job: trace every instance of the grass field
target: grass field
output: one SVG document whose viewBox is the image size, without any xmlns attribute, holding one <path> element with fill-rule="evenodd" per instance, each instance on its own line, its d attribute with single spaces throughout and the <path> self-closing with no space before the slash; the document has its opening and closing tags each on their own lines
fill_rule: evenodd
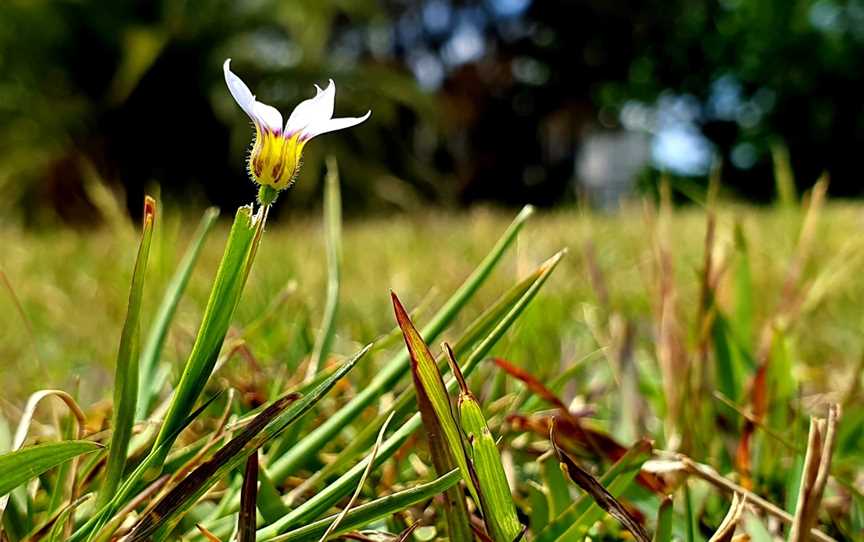
<svg viewBox="0 0 864 542">
<path fill-rule="evenodd" d="M 609 216 L 571 209 L 537 214 L 528 221 L 514 248 L 441 338 L 451 341 L 504 291 L 561 248 L 570 250 L 528 309 L 492 351 L 553 388 L 573 412 L 589 412 L 590 425 L 628 445 L 641 435 L 654 439 L 656 448 L 681 450 L 745 485 L 794 514 L 809 415 L 824 416 L 827 403 L 843 405 L 832 472 L 817 525 L 838 539 L 857 537 L 864 470 L 860 382 L 864 349 L 864 282 L 860 281 L 864 250 L 864 206 L 830 202 L 819 212 L 727 205 L 717 209 L 709 272 L 705 274 L 707 213 L 696 206 L 667 214 L 647 205 Z M 113 372 L 137 243 L 136 227 L 121 221 L 95 231 L 0 231 L 0 267 L 6 280 L 0 289 L 0 382 L 4 383 L 0 411 L 12 425 L 29 393 L 51 386 L 75 391 L 81 405 L 110 405 Z M 466 213 L 372 218 L 344 223 L 342 282 L 332 354 L 338 360 L 397 328 L 388 292 L 395 291 L 420 327 L 475 268 L 513 218 L 507 211 L 476 210 Z M 324 310 L 327 270 L 322 223 L 315 218 L 287 218 L 271 221 L 228 337 L 242 335 L 247 348 L 230 357 L 210 382 L 217 387 L 236 386 L 253 405 L 255 393 L 271 394 L 305 368 Z M 468 382 L 487 410 L 493 431 L 505 436 L 507 473 L 518 472 L 515 499 L 524 518 L 538 512 L 533 488 L 551 488 L 534 466 L 513 466 L 514 457 L 535 457 L 532 440 L 544 440 L 508 416 L 508 399 L 520 393 L 521 384 L 490 362 L 483 362 Z M 227 224 L 220 224 L 209 237 L 169 335 L 162 358 L 171 364 L 175 383 L 191 347 L 227 233 Z M 673 534 L 685 540 L 707 539 L 727 512 L 728 499 L 697 482 L 675 500 Z M 170 208 L 158 218 L 145 291 L 162 292 L 189 240 L 198 217 L 179 218 Z M 757 416 L 747 474 L 736 457 L 746 425 L 744 415 L 759 409 L 752 382 L 763 359 L 772 360 L 765 389 L 768 406 Z M 395 334 L 360 362 L 340 391 L 348 398 L 374 376 L 385 359 L 405 346 Z M 761 518 L 752 509 L 740 526 L 756 539 L 783 532 L 776 519 Z M 653 527 L 659 500 L 643 493 L 630 496 Z M 373 488 L 403 487 L 404 464 L 400 476 L 387 471 L 373 475 Z M 361 420 L 327 447 L 320 458 L 326 462 L 364 424 Z M 144 297 L 144 328 L 151 319 L 161 296 L 157 292 Z M 608 526 L 592 532 L 601 539 L 619 531 Z M 411 385 L 406 376 L 394 392 Z M 738 412 L 722 402 L 724 398 L 739 406 Z M 371 419 L 375 409 L 367 409 L 362 419 Z"/>
</svg>

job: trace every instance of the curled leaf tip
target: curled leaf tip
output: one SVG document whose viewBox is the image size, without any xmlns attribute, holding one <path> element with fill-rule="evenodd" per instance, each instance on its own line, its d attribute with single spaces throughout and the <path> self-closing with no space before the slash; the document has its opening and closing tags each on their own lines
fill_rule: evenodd
<svg viewBox="0 0 864 542">
<path fill-rule="evenodd" d="M 156 202 L 154 198 L 148 195 L 145 195 L 144 202 L 143 220 L 145 225 L 152 222 L 155 216 L 156 210 Z"/>
</svg>

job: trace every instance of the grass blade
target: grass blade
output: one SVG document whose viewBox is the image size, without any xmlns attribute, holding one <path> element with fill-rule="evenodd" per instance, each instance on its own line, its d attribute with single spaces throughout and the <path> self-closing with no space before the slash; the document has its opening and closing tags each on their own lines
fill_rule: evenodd
<svg viewBox="0 0 864 542">
<path fill-rule="evenodd" d="M 375 434 L 390 414 L 395 413 L 395 420 L 403 420 L 411 414 L 416 404 L 415 388 L 411 386 L 404 390 L 389 409 L 381 413 L 370 423 L 364 426 L 339 453 L 335 459 L 326 465 L 291 493 L 291 497 L 302 494 L 309 489 L 317 486 L 319 482 L 347 469 L 349 465 L 364 453 L 374 440 Z M 542 266 L 509 289 L 490 307 L 472 322 L 454 345 L 454 351 L 457 356 L 466 355 L 498 325 L 546 272 Z M 401 338 L 401 329 L 398 334 Z"/>
<path fill-rule="evenodd" d="M 619 495 L 632 484 L 636 476 L 640 471 L 642 464 L 650 458 L 652 448 L 648 441 L 639 441 L 618 461 L 614 464 L 600 477 L 599 482 L 608 489 L 613 496 Z M 570 504 L 567 509 L 555 518 L 535 536 L 535 542 L 549 542 L 557 540 L 572 540 L 569 535 L 581 526 L 584 517 L 595 503 L 586 494 Z"/>
<path fill-rule="evenodd" d="M 196 524 L 196 527 L 203 537 L 209 542 L 222 542 L 221 539 L 207 529 L 203 526 L 199 524 Z"/>
<path fill-rule="evenodd" d="M 77 508 L 92 497 L 92 494 L 85 494 L 63 507 L 55 517 L 50 530 L 46 538 L 47 542 L 62 542 L 68 535 L 64 532 L 67 521 L 71 519 L 72 515 Z"/>
<path fill-rule="evenodd" d="M 253 262 L 266 220 L 266 207 L 253 217 L 251 207 L 240 207 L 237 212 L 198 332 L 184 370 L 154 444 L 154 450 L 165 450 L 148 460 L 150 470 L 146 474 L 146 479 L 154 479 L 161 471 L 161 465 L 168 450 L 163 444 L 176 437 L 178 427 L 192 410 L 212 371 Z"/>
<path fill-rule="evenodd" d="M 143 347 L 139 363 L 139 381 L 140 387 L 136 409 L 136 420 L 142 420 L 146 418 L 148 411 L 159 391 L 159 382 L 157 378 L 158 362 L 172 321 L 176 312 L 177 307 L 192 274 L 192 270 L 197 262 L 205 241 L 220 214 L 218 208 L 211 207 L 204 213 L 191 242 L 168 285 L 152 323 Z"/>
<path fill-rule="evenodd" d="M 135 419 L 135 411 L 138 395 L 138 391 L 141 305 L 142 304 L 145 276 L 151 243 L 156 212 L 156 201 L 149 196 L 145 196 L 142 233 L 133 273 L 126 317 L 122 331 L 115 369 L 112 426 L 112 434 L 109 446 L 105 478 L 98 495 L 97 506 L 102 507 L 113 497 L 120 483 L 126 464 L 129 443 Z"/>
<path fill-rule="evenodd" d="M 341 199 L 338 168 L 335 158 L 331 157 L 327 159 L 327 175 L 325 180 L 324 209 L 324 217 L 328 272 L 327 290 L 324 314 L 320 330 L 316 338 L 311 361 L 306 376 L 306 382 L 310 381 L 324 368 L 324 362 L 329 352 L 335 332 L 335 323 L 339 300 L 342 251 L 341 242 L 342 226 Z"/>
<path fill-rule="evenodd" d="M 480 505 L 488 532 L 496 542 L 512 542 L 520 537 L 523 527 L 517 516 L 515 505 L 496 443 L 490 432 L 479 403 L 469 389 L 456 361 L 452 349 L 445 344 L 445 348 L 452 373 L 458 382 L 460 390 L 458 401 L 459 418 L 462 431 L 466 438 L 466 446 L 475 483 L 480 499 Z"/>
<path fill-rule="evenodd" d="M 288 393 L 276 400 L 260 413 L 236 436 L 216 452 L 213 457 L 201 464 L 162 497 L 150 511 L 140 519 L 130 533 L 129 538 L 130 542 L 164 538 L 182 516 L 219 478 L 246 460 L 257 447 L 249 446 L 264 430 L 268 425 L 279 417 L 299 396 L 295 393 Z"/>
<path fill-rule="evenodd" d="M 346 362 L 325 381 L 309 394 L 298 400 L 297 394 L 291 393 L 283 396 L 259 414 L 235 437 L 225 445 L 210 459 L 200 465 L 162 498 L 149 513 L 142 518 L 130 534 L 130 542 L 151 538 L 164 539 L 183 514 L 214 484 L 228 473 L 243 463 L 250 454 L 274 438 L 292 423 L 308 411 L 343 377 L 349 372 L 371 347 L 367 346 Z"/>
<path fill-rule="evenodd" d="M 377 499 L 354 508 L 346 514 L 339 526 L 332 534 L 337 535 L 357 529 L 372 522 L 431 498 L 458 484 L 461 474 L 457 468 L 433 481 Z M 296 542 L 317 540 L 335 520 L 336 516 L 332 515 L 281 535 L 269 538 L 258 538 L 263 542 Z"/>
<path fill-rule="evenodd" d="M 830 469 L 839 414 L 839 406 L 833 404 L 829 409 L 828 419 L 811 419 L 808 443 L 800 485 L 794 519 L 789 536 L 789 542 L 804 542 L 810 538 L 809 531 L 817 522 L 819 509 Z"/>
<path fill-rule="evenodd" d="M 746 502 L 746 498 L 737 493 L 734 493 L 731 505 L 726 515 L 718 528 L 710 538 L 708 542 L 731 542 L 742 514 L 745 508 Z"/>
<path fill-rule="evenodd" d="M 777 198 L 776 203 L 782 207 L 789 208 L 795 208 L 798 201 L 796 184 L 787 146 L 782 141 L 776 141 L 771 146 L 771 154 L 774 167 L 775 187 L 777 192 L 776 196 Z"/>
<path fill-rule="evenodd" d="M 256 449 L 247 459 L 244 471 L 243 483 L 241 491 L 241 501 L 240 512 L 238 518 L 238 534 L 237 538 L 238 542 L 255 542 L 256 520 L 256 503 L 258 475 L 258 452 Z"/>
<path fill-rule="evenodd" d="M 348 494 L 356 484 L 366 464 L 365 461 L 356 465 L 288 514 L 272 524 L 259 530 L 257 534 L 259 539 L 272 538 L 279 534 L 318 517 L 337 501 Z M 540 265 L 530 286 L 509 309 L 506 314 L 482 340 L 465 361 L 462 371 L 465 376 L 469 376 L 481 361 L 521 314 L 543 286 L 551 273 L 557 266 L 566 251 L 561 251 Z M 373 469 L 393 455 L 421 425 L 420 413 L 416 413 L 390 436 L 383 444 L 373 464 Z M 452 378 L 447 384 L 448 390 L 456 390 L 456 381 Z"/>
<path fill-rule="evenodd" d="M 67 542 L 79 542 L 85 539 L 92 540 L 91 535 L 104 528 L 110 531 L 118 526 L 115 514 L 124 505 L 128 506 L 127 502 L 139 489 L 145 474 L 150 467 L 148 461 L 155 457 L 168 457 L 168 451 L 179 434 L 203 412 L 222 392 L 218 392 L 209 398 L 183 421 L 177 429 L 175 434 L 161 444 L 159 448 L 154 448 L 148 455 L 122 483 L 113 499 L 92 516 L 79 528 L 74 532 Z M 187 454 L 181 451 L 179 463 L 171 466 L 178 469 L 188 458 Z M 196 453 L 193 446 L 192 454 Z"/>
<path fill-rule="evenodd" d="M 35 392 L 28 399 L 12 441 L 10 451 L 18 450 L 24 444 L 37 408 L 43 399 L 53 396 L 61 400 L 68 408 L 76 420 L 77 426 L 77 440 L 83 440 L 85 433 L 86 416 L 78 404 L 71 395 L 61 390 L 53 390 L 49 389 Z M 76 498 L 77 486 L 75 480 L 77 468 L 72 468 L 69 475 L 72 480 L 72 500 Z M 9 497 L 4 495 L 0 499 L 0 519 L 5 510 Z M 77 460 L 72 465 L 77 467 Z"/>
<path fill-rule="evenodd" d="M 559 447 L 553 422 L 550 438 L 565 474 L 577 485 L 593 498 L 595 503 L 616 519 L 640 542 L 650 542 L 650 538 L 644 528 L 622 504 L 592 475 L 580 467 L 576 461 Z"/>
<path fill-rule="evenodd" d="M 389 423 L 392 419 L 392 414 L 380 431 L 375 444 L 370 454 L 370 458 L 356 489 L 349 501 L 327 530 L 321 537 L 321 542 L 325 542 L 332 533 L 336 530 L 347 514 L 357 499 L 371 471 L 371 467 L 374 462 L 374 458 L 377 454 Z"/>
<path fill-rule="evenodd" d="M 475 502 L 481 503 L 471 471 L 461 433 L 453 412 L 451 402 L 437 363 L 395 293 L 390 292 L 398 324 L 402 330 L 406 346 L 410 354 L 412 375 L 417 396 L 417 402 L 428 439 L 431 456 L 436 472 L 439 476 L 450 470 L 455 462 L 458 467 Z M 449 492 L 445 501 L 445 516 L 447 520 L 449 538 L 455 541 L 468 541 L 472 539 L 470 525 L 463 497 L 457 487 Z"/>
<path fill-rule="evenodd" d="M 287 514 L 290 510 L 282 500 L 281 495 L 267 472 L 266 468 L 260 468 L 259 473 L 259 492 L 257 505 L 260 512 L 266 523 L 270 523 Z"/>
<path fill-rule="evenodd" d="M 558 461 L 551 455 L 546 455 L 540 458 L 540 472 L 545 486 L 547 503 L 549 516 L 544 524 L 562 514 L 571 503 L 571 497 L 568 483 L 561 470 Z"/>
<path fill-rule="evenodd" d="M 91 453 L 103 447 L 97 443 L 88 441 L 76 440 L 72 441 L 49 442 L 27 447 L 0 455 L 0 496 L 4 496 L 20 485 L 37 476 L 80 455 Z"/>
<path fill-rule="evenodd" d="M 673 500 L 669 495 L 663 498 L 658 510 L 656 530 L 653 538 L 653 542 L 671 542 L 672 538 Z"/>
<path fill-rule="evenodd" d="M 288 452 L 273 462 L 269 471 L 276 482 L 280 482 L 296 471 L 310 457 L 325 445 L 383 393 L 390 390 L 404 375 L 408 367 L 408 353 L 404 352 L 391 359 L 361 391 L 350 401 L 309 434 Z M 485 281 L 508 248 L 512 245 L 525 222 L 533 212 L 533 208 L 527 205 L 516 217 L 490 252 L 447 302 L 442 306 L 422 332 L 424 337 L 433 340 L 448 327 L 468 301 Z"/>
</svg>

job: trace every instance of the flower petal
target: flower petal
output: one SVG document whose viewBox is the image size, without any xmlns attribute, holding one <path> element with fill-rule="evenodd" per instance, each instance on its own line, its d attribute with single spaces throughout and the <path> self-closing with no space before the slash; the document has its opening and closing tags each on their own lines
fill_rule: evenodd
<svg viewBox="0 0 864 542">
<path fill-rule="evenodd" d="M 336 88 L 333 80 L 329 79 L 328 87 L 322 91 L 323 97 L 321 98 L 323 102 L 319 120 L 332 119 L 334 113 L 335 103 L 335 96 Z"/>
<path fill-rule="evenodd" d="M 281 133 L 282 129 L 282 116 L 280 112 L 271 106 L 258 102 L 246 84 L 230 70 L 230 63 L 231 59 L 227 59 L 223 65 L 223 70 L 227 86 L 233 98 L 254 122 L 262 127 L 266 128 L 275 133 Z"/>
<path fill-rule="evenodd" d="M 352 127 L 366 121 L 371 115 L 371 111 L 368 111 L 363 117 L 352 117 L 329 119 L 309 125 L 303 132 L 301 139 L 305 141 L 322 134 L 343 129 Z"/>
<path fill-rule="evenodd" d="M 253 106 L 253 120 L 261 124 L 272 132 L 280 135 L 282 131 L 282 125 L 283 119 L 281 113 L 274 107 L 256 101 Z"/>
<path fill-rule="evenodd" d="M 255 97 L 244 82 L 230 70 L 230 65 L 231 59 L 226 59 L 223 65 L 223 70 L 226 83 L 232 96 L 244 112 L 252 118 L 255 119 L 254 111 L 253 107 L 255 103 Z"/>
<path fill-rule="evenodd" d="M 316 97 L 306 100 L 297 105 L 287 121 L 285 129 L 286 134 L 294 134 L 303 131 L 307 126 L 331 119 L 334 110 L 335 94 L 335 85 L 331 79 L 327 89 L 322 91 L 316 84 Z"/>
</svg>

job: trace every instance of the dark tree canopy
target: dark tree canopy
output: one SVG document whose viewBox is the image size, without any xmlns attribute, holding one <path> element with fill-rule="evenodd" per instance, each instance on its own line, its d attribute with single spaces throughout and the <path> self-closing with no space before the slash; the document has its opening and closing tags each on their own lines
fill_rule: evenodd
<svg viewBox="0 0 864 542">
<path fill-rule="evenodd" d="M 785 144 L 800 187 L 810 185 L 822 171 L 829 171 L 835 195 L 860 195 L 857 153 L 864 140 L 864 0 L 728 0 L 568 1 L 514 0 L 342 1 L 338 0 L 150 2 L 55 2 L 47 0 L 12 0 L 0 6 L 0 62 L 2 66 L 0 189 L 5 210 L 19 209 L 36 222 L 47 213 L 43 201 L 53 201 L 61 216 L 80 219 L 93 207 L 87 187 L 96 178 L 124 188 L 134 202 L 149 183 L 158 182 L 167 198 L 193 196 L 223 205 L 251 199 L 255 189 L 244 180 L 243 162 L 252 132 L 224 89 L 220 65 L 227 56 L 262 99 L 285 111 L 313 92 L 313 84 L 332 77 L 338 82 L 337 110 L 348 116 L 372 108 L 373 119 L 360 130 L 341 133 L 309 147 L 301 180 L 290 196 L 301 204 L 316 199 L 323 155 L 333 152 L 344 166 L 346 193 L 354 209 L 410 205 L 427 200 L 465 204 L 480 200 L 549 205 L 575 197 L 575 158 L 586 133 L 623 128 L 652 131 L 658 139 L 671 122 L 701 148 L 724 160 L 724 182 L 742 196 L 762 200 L 773 196 L 771 149 Z M 676 172 L 702 182 L 706 160 L 684 147 L 675 152 L 694 167 Z"/>
</svg>

